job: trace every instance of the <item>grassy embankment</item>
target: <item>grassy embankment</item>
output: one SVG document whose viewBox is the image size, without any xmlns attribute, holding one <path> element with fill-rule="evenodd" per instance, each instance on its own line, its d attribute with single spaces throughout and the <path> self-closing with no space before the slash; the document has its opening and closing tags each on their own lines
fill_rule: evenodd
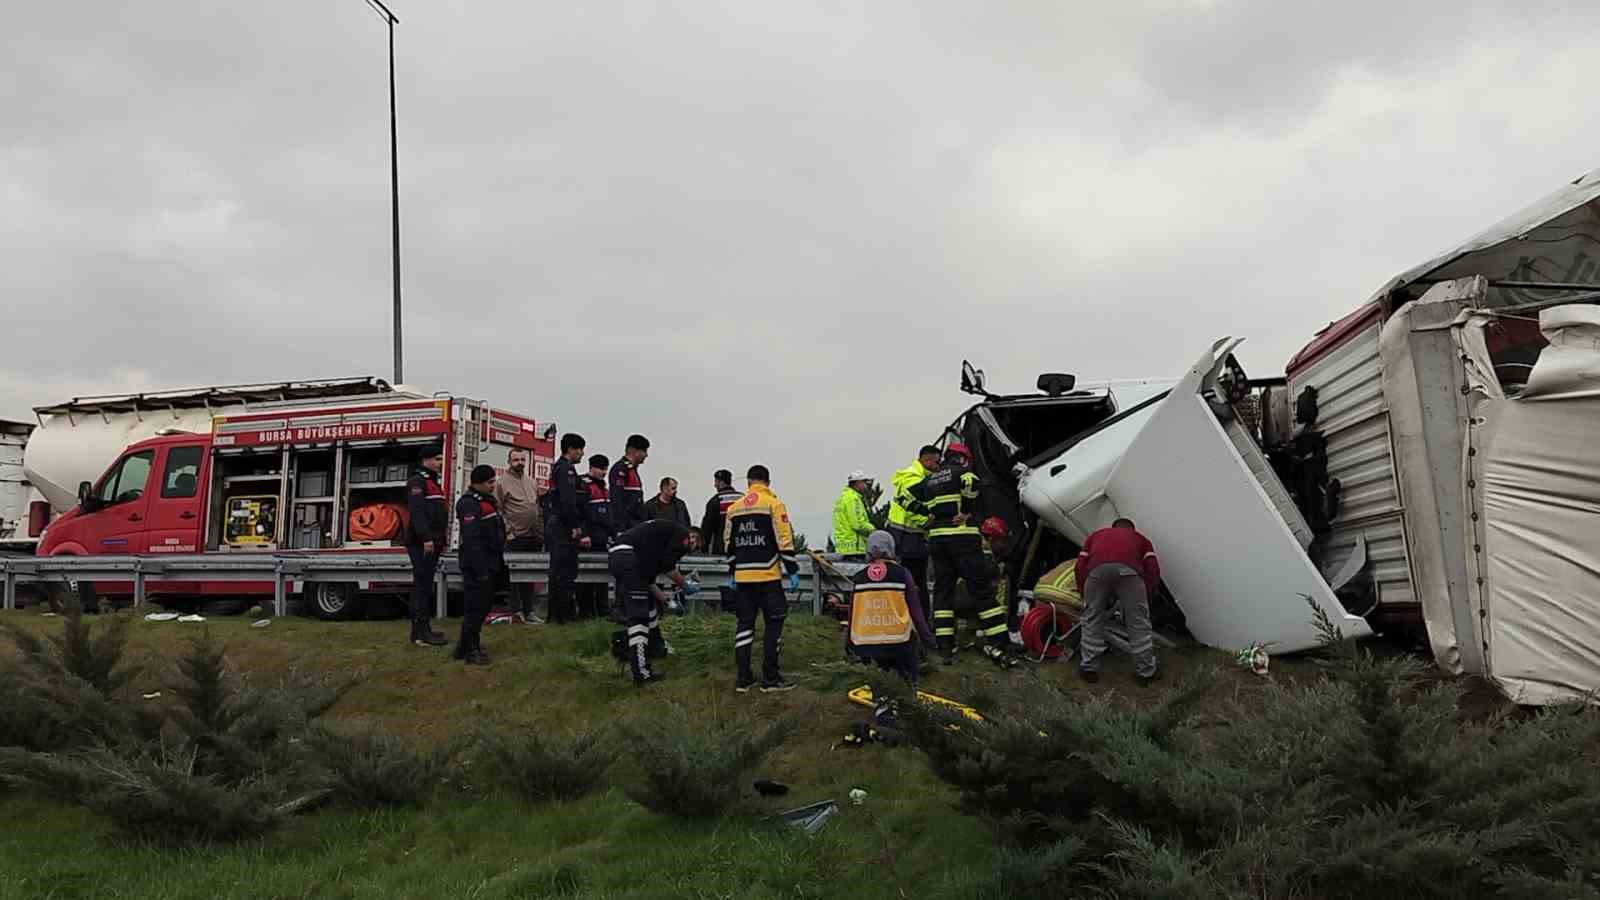
<svg viewBox="0 0 1600 900">
<path fill-rule="evenodd" d="M 187 637 L 202 626 L 225 641 L 235 668 L 267 679 L 292 670 L 359 673 L 360 681 L 328 714 L 336 719 L 369 721 L 422 743 L 444 740 L 487 720 L 507 727 L 571 732 L 646 712 L 653 705 L 672 700 L 697 717 L 793 715 L 800 727 L 755 773 L 791 785 L 788 797 L 764 800 L 749 789 L 740 814 L 705 826 L 651 814 L 626 797 L 626 765 L 614 769 L 604 790 L 574 803 L 530 809 L 508 798 L 467 802 L 443 792 L 424 809 L 357 813 L 325 811 L 301 817 L 262 843 L 176 851 L 129 842 L 92 815 L 31 794 L 0 795 L 0 898 L 396 898 L 403 897 L 780 898 L 969 897 L 990 869 L 994 851 L 986 825 L 952 811 L 952 793 L 931 776 L 915 748 L 834 748 L 850 723 L 866 714 L 845 700 L 845 690 L 864 681 L 860 668 L 841 664 L 836 625 L 807 616 L 791 617 L 785 640 L 785 669 L 802 687 L 786 695 L 736 695 L 731 688 L 731 617 L 704 615 L 666 623 L 677 654 L 667 661 L 668 683 L 641 692 L 630 687 L 605 653 L 609 625 L 489 627 L 484 638 L 495 663 L 481 670 L 450 662 L 445 651 L 409 647 L 402 622 L 326 623 L 290 618 L 253 630 L 246 618 L 213 619 L 204 626 L 136 621 L 129 654 L 149 666 L 140 683 L 143 690 L 158 690 Z M 1131 703 L 1148 702 L 1153 693 L 1135 688 L 1126 658 L 1111 659 L 1104 681 L 1094 689 L 1075 681 L 1068 666 L 1049 664 L 1003 674 L 968 653 L 955 668 L 939 672 L 924 688 L 975 703 L 1026 688 L 1035 678 L 1070 683 L 1072 691 L 1119 691 Z M 812 837 L 762 820 L 767 814 L 831 797 L 844 811 Z M 1226 667 L 1215 695 L 1219 713 L 1260 687 L 1255 677 Z M 1193 650 L 1163 655 L 1173 682 L 1189 667 L 1220 662 L 1220 654 Z M 59 620 L 26 610 L 5 617 L 40 632 L 59 628 Z M 846 795 L 859 786 L 870 795 L 862 806 L 851 806 Z M 1307 666 L 1274 664 L 1278 678 Z"/>
</svg>

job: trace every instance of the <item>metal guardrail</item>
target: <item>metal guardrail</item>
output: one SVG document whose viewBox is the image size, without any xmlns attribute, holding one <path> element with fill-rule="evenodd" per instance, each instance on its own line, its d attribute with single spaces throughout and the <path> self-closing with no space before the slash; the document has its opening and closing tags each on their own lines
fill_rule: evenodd
<svg viewBox="0 0 1600 900">
<path fill-rule="evenodd" d="M 0 580 L 3 584 L 3 609 L 15 610 L 18 584 L 70 585 L 78 581 L 132 582 L 135 608 L 143 605 L 151 582 L 243 582 L 272 584 L 275 615 L 286 615 L 288 595 L 303 592 L 307 584 L 326 583 L 354 584 L 363 591 L 379 584 L 393 590 L 405 589 L 412 581 L 412 569 L 407 555 L 391 550 L 356 550 L 335 552 L 172 554 L 125 556 L 0 557 Z M 697 576 L 704 592 L 733 584 L 725 560 L 714 556 L 686 556 L 678 569 Z M 510 580 L 517 583 L 546 583 L 549 577 L 549 555 L 544 553 L 507 553 Z M 442 556 L 435 582 L 437 616 L 446 616 L 448 591 L 464 586 L 456 555 Z M 792 603 L 809 597 L 813 613 L 821 613 L 822 599 L 812 560 L 803 553 L 800 557 L 800 590 L 793 595 Z M 578 583 L 611 584 L 605 553 L 580 554 Z"/>
</svg>

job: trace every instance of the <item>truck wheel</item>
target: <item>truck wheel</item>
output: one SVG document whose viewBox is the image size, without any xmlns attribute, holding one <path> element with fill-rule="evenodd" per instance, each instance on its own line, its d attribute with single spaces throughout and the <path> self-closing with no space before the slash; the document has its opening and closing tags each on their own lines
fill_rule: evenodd
<svg viewBox="0 0 1600 900">
<path fill-rule="evenodd" d="M 332 583 L 317 583 L 310 586 L 306 592 L 308 608 L 316 618 L 333 621 L 347 620 L 355 618 L 359 612 L 359 603 L 352 585 Z"/>
</svg>

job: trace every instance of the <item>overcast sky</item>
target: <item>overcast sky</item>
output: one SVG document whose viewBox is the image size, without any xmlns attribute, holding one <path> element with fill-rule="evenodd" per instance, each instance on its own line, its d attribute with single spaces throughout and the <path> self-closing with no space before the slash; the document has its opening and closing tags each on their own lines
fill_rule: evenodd
<svg viewBox="0 0 1600 900">
<path fill-rule="evenodd" d="M 955 384 L 963 357 L 987 368 L 992 388 L 1023 391 L 1046 369 L 1092 378 L 1178 375 L 1215 336 L 1241 334 L 1246 369 L 1269 375 L 1318 328 L 1360 303 L 1387 279 L 1600 164 L 1592 53 L 1600 4 L 1473 2 L 946 2 L 509 3 L 396 0 L 407 382 L 461 392 L 577 430 L 614 457 L 631 430 L 655 441 L 645 480 L 672 473 L 698 511 L 713 469 L 765 462 L 813 545 L 822 545 L 833 496 L 854 467 L 885 478 L 966 405 Z M 363 1 L 60 3 L 13 4 L 0 39 L 0 415 L 94 391 L 392 373 L 386 28 Z"/>
</svg>

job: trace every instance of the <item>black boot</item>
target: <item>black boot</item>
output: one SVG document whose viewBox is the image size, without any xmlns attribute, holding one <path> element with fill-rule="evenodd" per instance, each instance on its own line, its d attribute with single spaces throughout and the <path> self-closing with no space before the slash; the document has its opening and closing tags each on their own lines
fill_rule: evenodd
<svg viewBox="0 0 1600 900">
<path fill-rule="evenodd" d="M 665 680 L 664 675 L 650 667 L 648 648 L 646 642 L 630 645 L 629 663 L 634 685 L 638 687 Z"/>
<path fill-rule="evenodd" d="M 433 631 L 428 621 L 419 619 L 412 622 L 411 635 L 411 641 L 418 646 L 441 646 L 448 643 L 444 636 Z"/>
</svg>

